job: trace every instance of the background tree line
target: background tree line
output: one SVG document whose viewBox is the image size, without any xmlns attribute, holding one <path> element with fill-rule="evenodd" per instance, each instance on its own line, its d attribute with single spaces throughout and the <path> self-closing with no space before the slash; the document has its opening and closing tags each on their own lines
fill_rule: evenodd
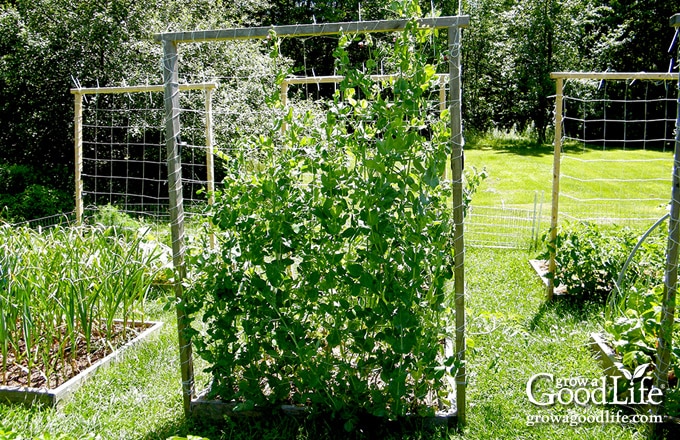
<svg viewBox="0 0 680 440">
<path fill-rule="evenodd" d="M 0 218 L 17 221 L 73 209 L 73 97 L 68 90 L 77 83 L 83 86 L 162 83 L 161 48 L 151 37 L 156 32 L 224 27 L 381 19 L 394 17 L 391 0 L 147 0 L 1 0 L 0 9 Z M 552 122 L 552 98 L 555 86 L 548 73 L 555 70 L 668 71 L 672 56 L 668 51 L 674 32 L 667 19 L 680 11 L 680 0 L 436 0 L 420 1 L 424 15 L 434 9 L 443 15 L 455 15 L 460 11 L 471 16 L 471 27 L 464 32 L 463 55 L 464 116 L 467 129 L 482 133 L 491 129 L 529 129 L 540 140 L 545 139 Z M 319 75 L 331 73 L 334 39 L 307 45 L 301 40 L 286 40 L 282 50 L 300 70 Z M 187 53 L 188 65 L 209 66 L 215 71 L 243 62 L 243 56 L 267 58 L 253 43 L 249 49 L 224 47 Z"/>
</svg>

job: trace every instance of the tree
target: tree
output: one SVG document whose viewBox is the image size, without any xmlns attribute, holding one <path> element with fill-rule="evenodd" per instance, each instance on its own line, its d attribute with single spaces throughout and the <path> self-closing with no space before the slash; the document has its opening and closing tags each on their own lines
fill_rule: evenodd
<svg viewBox="0 0 680 440">
<path fill-rule="evenodd" d="M 188 29 L 237 26 L 243 23 L 258 24 L 251 16 L 269 5 L 265 0 L 238 0 L 234 2 L 203 0 L 165 2 L 166 6 L 159 8 L 154 0 L 111 0 L 74 2 L 69 0 L 18 0 L 0 3 L 0 163 L 25 165 L 46 176 L 44 184 L 72 194 L 73 158 L 73 98 L 68 89 L 78 85 L 83 86 L 162 83 L 162 72 L 159 66 L 162 55 L 161 46 L 152 39 L 152 34 L 170 29 Z M 205 64 L 223 65 L 229 61 L 219 58 L 225 53 L 218 50 L 211 53 L 194 52 L 193 59 Z M 256 57 L 257 51 L 244 51 Z"/>
<path fill-rule="evenodd" d="M 669 18 L 673 15 L 680 12 L 680 0 L 612 0 L 608 2 L 611 13 L 605 17 L 600 26 L 613 28 L 619 40 L 603 53 L 601 67 L 607 67 L 617 71 L 668 71 L 670 58 L 675 55 L 667 52 L 675 31 L 669 26 Z"/>
<path fill-rule="evenodd" d="M 551 122 L 552 101 L 549 97 L 554 93 L 554 84 L 549 76 L 551 71 L 572 70 L 666 71 L 670 57 L 666 52 L 674 31 L 668 26 L 668 18 L 680 9 L 680 0 L 665 1 L 660 0 L 626 2 L 620 1 L 568 0 L 468 0 L 462 3 L 463 13 L 471 15 L 471 28 L 464 34 L 463 45 L 464 93 L 466 126 L 483 132 L 493 127 L 526 129 L 533 127 L 538 138 L 543 140 Z"/>
</svg>

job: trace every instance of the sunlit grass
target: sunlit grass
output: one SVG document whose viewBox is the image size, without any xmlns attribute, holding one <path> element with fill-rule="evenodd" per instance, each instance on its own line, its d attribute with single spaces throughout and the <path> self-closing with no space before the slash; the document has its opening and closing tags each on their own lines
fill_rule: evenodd
<svg viewBox="0 0 680 440">
<path fill-rule="evenodd" d="M 672 152 L 646 150 L 586 148 L 580 144 L 568 143 L 564 148 L 561 164 L 559 215 L 561 219 L 583 220 L 606 224 L 612 223 L 648 226 L 666 213 L 671 189 Z M 489 175 L 473 198 L 472 206 L 507 208 L 516 208 L 533 211 L 536 207 L 542 207 L 543 224 L 547 229 L 552 201 L 553 177 L 553 145 L 539 143 L 512 133 L 507 134 L 497 133 L 470 139 L 466 145 L 465 160 L 466 166 L 485 167 Z"/>
</svg>

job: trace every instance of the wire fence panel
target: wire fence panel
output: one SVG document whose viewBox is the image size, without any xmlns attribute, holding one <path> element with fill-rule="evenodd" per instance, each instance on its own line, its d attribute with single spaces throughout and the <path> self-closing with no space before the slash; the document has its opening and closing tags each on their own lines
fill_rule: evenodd
<svg viewBox="0 0 680 440">
<path fill-rule="evenodd" d="M 542 203 L 534 205 L 534 209 L 527 209 L 490 206 L 472 206 L 468 213 L 465 225 L 465 231 L 468 246 L 475 247 L 519 249 L 533 250 L 537 248 L 544 227 L 548 225 L 547 218 L 543 217 Z"/>
<path fill-rule="evenodd" d="M 76 98 L 76 222 L 81 222 L 84 211 L 91 215 L 103 206 L 110 205 L 125 213 L 167 219 L 169 203 L 162 86 L 138 86 L 132 87 L 82 88 L 71 90 Z M 201 210 L 206 201 L 206 190 L 209 174 L 206 154 L 207 128 L 210 114 L 202 110 L 211 90 L 217 85 L 212 84 L 183 84 L 184 94 L 183 103 L 187 109 L 182 116 L 184 130 L 180 139 L 188 211 Z"/>
<path fill-rule="evenodd" d="M 622 225 L 645 229 L 666 213 L 670 199 L 671 173 L 673 159 L 676 94 L 674 81 L 635 79 L 618 79 L 592 78 L 588 79 L 568 79 L 564 86 L 563 142 L 560 178 L 560 216 L 567 220 Z"/>
</svg>

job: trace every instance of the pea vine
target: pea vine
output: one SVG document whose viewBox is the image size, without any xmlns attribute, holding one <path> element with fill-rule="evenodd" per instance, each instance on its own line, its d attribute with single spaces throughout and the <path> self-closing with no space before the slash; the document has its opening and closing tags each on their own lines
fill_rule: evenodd
<svg viewBox="0 0 680 440">
<path fill-rule="evenodd" d="M 320 123 L 311 113 L 296 117 L 289 111 L 276 126 L 286 125 L 285 133 L 251 139 L 241 155 L 230 160 L 222 188 L 216 195 L 213 223 L 219 228 L 219 250 L 198 256 L 198 276 L 191 291 L 191 311 L 200 313 L 206 330 L 191 332 L 197 353 L 209 362 L 214 396 L 239 402 L 238 409 L 289 403 L 327 411 L 351 421 L 360 412 L 393 419 L 410 413 L 431 414 L 437 409 L 433 403 L 447 396 L 443 381 L 455 359 L 444 355 L 445 328 L 453 319 L 446 287 L 452 276 L 452 222 L 449 182 L 442 179 L 450 150 L 449 111 L 430 112 L 438 67 L 423 60 L 419 47 L 428 42 L 433 31 L 419 28 L 414 20 L 394 40 L 393 52 L 400 75 L 379 85 L 368 75 L 350 67 L 349 52 L 360 37 L 342 36 L 335 52 L 339 74 L 345 77 Z M 375 66 L 375 61 L 368 61 L 366 71 Z"/>
</svg>

